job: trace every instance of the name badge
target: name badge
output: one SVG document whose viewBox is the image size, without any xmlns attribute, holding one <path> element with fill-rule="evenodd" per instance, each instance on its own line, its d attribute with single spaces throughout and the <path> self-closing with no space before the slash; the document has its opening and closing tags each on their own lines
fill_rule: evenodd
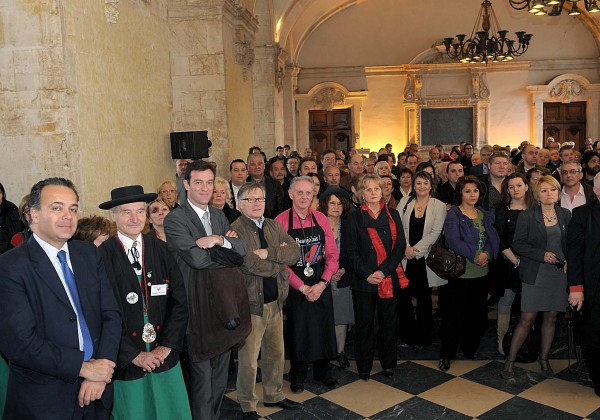
<svg viewBox="0 0 600 420">
<path fill-rule="evenodd" d="M 152 285 L 151 288 L 151 296 L 163 296 L 167 294 L 167 285 L 165 284 L 162 284 L 158 285 Z"/>
</svg>

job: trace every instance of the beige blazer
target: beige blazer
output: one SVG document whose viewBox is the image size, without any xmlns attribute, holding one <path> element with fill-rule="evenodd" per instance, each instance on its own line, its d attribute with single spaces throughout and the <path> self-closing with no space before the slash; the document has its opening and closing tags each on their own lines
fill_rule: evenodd
<svg viewBox="0 0 600 420">
<path fill-rule="evenodd" d="M 436 241 L 442 232 L 447 211 L 444 203 L 434 198 L 430 198 L 426 209 L 423 236 L 421 240 L 415 244 L 409 244 L 409 238 L 410 216 L 413 211 L 415 204 L 415 200 L 410 202 L 404 212 L 404 208 L 410 197 L 403 197 L 397 207 L 397 209 L 400 214 L 407 242 L 407 246 L 411 246 L 419 250 L 416 257 L 418 259 L 423 258 L 427 258 L 430 248 Z M 439 277 L 428 267 L 426 268 L 428 281 L 430 287 L 445 285 L 448 281 Z M 402 262 L 404 269 L 406 268 L 407 259 L 405 257 Z"/>
</svg>

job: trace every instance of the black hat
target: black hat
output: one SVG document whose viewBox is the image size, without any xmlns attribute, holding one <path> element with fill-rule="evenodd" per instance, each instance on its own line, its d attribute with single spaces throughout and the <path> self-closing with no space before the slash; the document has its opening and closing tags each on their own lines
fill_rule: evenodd
<svg viewBox="0 0 600 420">
<path fill-rule="evenodd" d="M 330 195 L 335 194 L 339 196 L 344 197 L 349 200 L 351 199 L 351 193 L 347 190 L 343 188 L 336 185 L 330 185 L 326 187 L 326 189 L 321 192 L 319 196 L 320 199 L 327 199 Z"/>
<path fill-rule="evenodd" d="M 158 197 L 158 194 L 152 193 L 145 194 L 142 186 L 138 185 L 131 186 L 127 186 L 114 189 L 111 192 L 111 200 L 100 204 L 98 208 L 108 210 L 120 205 L 125 204 L 139 202 L 143 202 L 148 203 L 154 200 Z"/>
</svg>

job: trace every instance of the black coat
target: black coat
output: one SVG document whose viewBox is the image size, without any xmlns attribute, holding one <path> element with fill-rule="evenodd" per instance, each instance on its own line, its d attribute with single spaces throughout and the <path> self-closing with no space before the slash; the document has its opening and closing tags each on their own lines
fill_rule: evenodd
<svg viewBox="0 0 600 420">
<path fill-rule="evenodd" d="M 151 350 L 159 345 L 173 349 L 164 363 L 153 372 L 158 373 L 167 371 L 178 363 L 186 331 L 188 316 L 185 290 L 182 276 L 174 256 L 168 251 L 166 243 L 152 236 L 143 235 L 143 242 L 145 283 L 148 287 L 148 322 L 152 324 L 156 332 L 156 339 L 151 345 Z M 141 368 L 133 364 L 132 360 L 141 352 L 146 351 L 146 344 L 142 339 L 144 323 L 142 300 L 143 293 L 134 270 L 117 236 L 112 236 L 99 247 L 116 297 L 123 314 L 123 328 L 115 378 L 121 380 L 132 380 L 141 378 L 146 374 Z M 151 285 L 167 285 L 167 294 L 158 296 L 151 296 Z M 137 293 L 138 301 L 133 304 L 128 302 L 127 297 L 132 292 Z"/>
<path fill-rule="evenodd" d="M 524 211 L 519 215 L 512 248 L 519 255 L 521 260 L 519 268 L 519 274 L 522 282 L 529 284 L 534 284 L 540 265 L 544 263 L 544 255 L 547 251 L 546 247 L 547 241 L 547 234 L 540 205 Z M 567 227 L 571 218 L 571 213 L 567 210 L 555 204 L 555 210 L 562 236 L 561 241 L 564 255 L 567 255 Z"/>
<path fill-rule="evenodd" d="M 351 289 L 360 291 L 377 293 L 378 286 L 367 282 L 367 277 L 376 271 L 381 270 L 385 276 L 392 275 L 392 282 L 395 289 L 399 288 L 399 281 L 395 270 L 405 256 L 406 242 L 403 226 L 398 211 L 394 209 L 389 209 L 396 226 L 396 240 L 395 247 L 391 249 L 392 242 L 387 213 L 384 207 L 375 221 L 366 211 L 360 209 L 349 214 L 348 219 L 348 242 L 345 241 L 348 260 L 354 270 L 350 283 Z M 366 228 L 376 228 L 384 246 L 388 252 L 388 256 L 381 264 L 377 264 L 377 257 L 375 249 Z"/>
<path fill-rule="evenodd" d="M 585 297 L 584 305 L 589 306 L 595 299 L 598 303 L 598 283 L 600 279 L 600 203 L 596 200 L 588 204 L 573 209 L 572 217 L 568 227 L 567 242 L 567 251 L 566 256 L 568 263 L 568 269 L 567 274 L 569 286 L 578 286 L 583 285 Z"/>
</svg>

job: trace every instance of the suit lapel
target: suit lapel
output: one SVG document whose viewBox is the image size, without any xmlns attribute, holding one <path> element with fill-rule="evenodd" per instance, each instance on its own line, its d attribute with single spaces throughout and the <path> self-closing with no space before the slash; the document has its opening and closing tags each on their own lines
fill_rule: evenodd
<svg viewBox="0 0 600 420">
<path fill-rule="evenodd" d="M 33 236 L 31 236 L 26 245 L 28 247 L 33 267 L 39 277 L 39 281 L 51 290 L 54 295 L 64 304 L 68 307 L 72 309 L 72 307 L 62 283 L 52 263 L 43 249 L 42 249 Z"/>
<path fill-rule="evenodd" d="M 190 205 L 187 201 L 180 206 L 185 210 L 187 219 L 191 221 L 195 231 L 191 233 L 197 238 L 203 237 L 207 236 L 206 232 L 202 223 L 198 215 Z M 211 224 L 212 222 L 212 215 L 211 217 Z"/>
</svg>

